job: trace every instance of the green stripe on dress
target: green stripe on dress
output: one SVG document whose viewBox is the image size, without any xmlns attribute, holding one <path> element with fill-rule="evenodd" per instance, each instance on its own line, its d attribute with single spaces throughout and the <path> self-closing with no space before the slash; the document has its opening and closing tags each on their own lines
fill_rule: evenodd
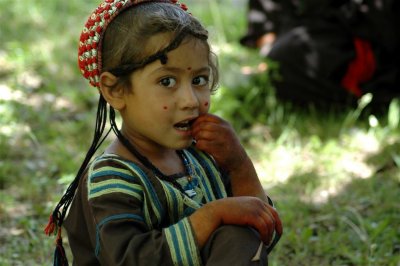
<svg viewBox="0 0 400 266">
<path fill-rule="evenodd" d="M 184 218 L 179 222 L 169 227 L 164 229 L 164 233 L 166 237 L 167 242 L 170 247 L 171 257 L 173 261 L 174 265 L 185 266 L 201 266 L 201 260 L 199 250 L 196 244 L 188 218 Z"/>
<path fill-rule="evenodd" d="M 145 191 L 144 196 L 145 194 L 144 201 L 144 208 L 143 208 L 145 212 L 149 210 L 148 204 L 151 205 L 158 224 L 162 224 L 162 218 L 164 215 L 165 209 L 164 211 L 158 197 L 154 187 L 147 176 L 139 166 L 132 162 L 126 162 L 115 158 L 114 160 L 124 165 L 136 175 L 140 180 L 140 182 L 143 186 Z M 154 228 L 151 222 L 147 225 L 151 228 Z M 146 217 L 150 218 L 150 215 L 146 214 Z"/>
<path fill-rule="evenodd" d="M 151 217 L 150 210 L 153 210 L 155 216 L 159 225 L 163 219 L 161 219 L 163 210 L 153 186 L 149 181 L 146 175 L 137 165 L 121 160 L 116 156 L 105 155 L 105 156 L 96 158 L 95 162 L 92 163 L 89 169 L 88 188 L 88 196 L 91 193 L 90 188 L 91 184 L 90 177 L 95 171 L 98 176 L 103 168 L 108 170 L 113 169 L 112 172 L 116 172 L 124 174 L 127 173 L 129 174 L 129 180 L 135 181 L 142 191 L 143 212 L 144 218 L 146 223 L 150 229 L 154 229 L 153 223 Z M 98 164 L 107 161 L 112 161 L 121 165 L 120 168 L 107 166 L 101 167 L 95 170 L 94 171 L 94 167 Z M 121 180 L 116 178 L 111 179 L 114 180 Z M 127 167 L 125 169 L 121 167 Z"/>
<path fill-rule="evenodd" d="M 92 183 L 96 178 L 106 176 L 110 176 L 114 175 L 122 178 L 123 179 L 130 181 L 135 181 L 135 179 L 131 172 L 127 170 L 113 167 L 106 166 L 104 167 L 99 168 L 101 169 L 97 169 L 92 172 L 90 178 Z"/>
<path fill-rule="evenodd" d="M 206 185 L 211 185 L 210 182 L 211 182 L 215 185 L 210 187 L 211 190 L 214 186 L 215 191 L 217 194 L 217 198 L 223 198 L 227 197 L 227 195 L 226 190 L 219 171 L 215 166 L 214 162 L 204 153 L 200 152 L 193 148 L 191 148 L 191 153 L 190 151 L 186 151 L 187 156 L 189 159 L 191 163 L 201 165 L 205 167 L 206 169 L 201 168 L 202 175 L 203 174 L 207 176 L 207 172 L 211 174 L 212 175 L 207 177 L 208 184 Z M 196 152 L 196 155 L 192 154 L 192 152 Z M 215 197 L 214 193 L 210 193 L 214 196 Z M 201 160 L 201 163 L 198 161 Z"/>
<path fill-rule="evenodd" d="M 200 183 L 199 181 L 200 186 L 204 192 L 206 199 L 207 202 L 213 201 L 216 200 L 216 199 L 213 193 L 211 185 L 208 179 L 207 174 L 203 168 L 201 167 L 196 167 L 196 174 L 199 175 Z M 199 166 L 200 164 L 194 156 L 187 152 L 186 153 L 188 160 L 189 158 L 190 163 L 195 165 Z"/>
<path fill-rule="evenodd" d="M 169 214 L 170 219 L 169 223 L 175 223 L 180 219 L 183 217 L 183 199 L 181 193 L 171 185 L 167 182 L 161 180 L 160 182 L 165 192 L 165 194 L 167 202 L 168 209 L 167 213 Z"/>
<path fill-rule="evenodd" d="M 143 201 L 143 191 L 141 186 L 137 184 L 133 184 L 119 179 L 111 179 L 95 183 L 90 183 L 90 187 L 88 197 L 88 199 L 92 199 L 97 197 L 111 193 L 120 193 L 127 194 L 134 197 L 139 201 Z"/>
</svg>

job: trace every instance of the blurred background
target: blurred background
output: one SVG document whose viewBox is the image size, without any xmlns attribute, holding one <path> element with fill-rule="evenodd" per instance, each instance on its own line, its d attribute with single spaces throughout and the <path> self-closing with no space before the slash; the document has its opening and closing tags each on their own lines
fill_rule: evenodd
<svg viewBox="0 0 400 266">
<path fill-rule="evenodd" d="M 265 189 L 274 200 L 284 224 L 284 235 L 270 257 L 270 265 L 400 265 L 400 205 L 398 201 L 400 193 L 400 104 L 398 99 L 391 102 L 384 111 L 376 114 L 368 110 L 371 94 L 361 98 L 357 107 L 321 112 L 311 106 L 300 108 L 275 99 L 271 79 L 278 78 L 274 62 L 267 62 L 256 52 L 243 47 L 238 43 L 246 28 L 247 0 L 186 0 L 191 12 L 205 24 L 210 32 L 213 49 L 219 57 L 221 76 L 220 87 L 213 97 L 212 111 L 230 121 L 235 127 L 254 162 Z M 97 6 L 99 0 L 51 0 L 0 0 L 0 265 L 51 265 L 55 238 L 45 236 L 43 230 L 51 211 L 74 176 L 90 144 L 93 132 L 97 93 L 81 76 L 77 66 L 77 43 L 82 27 L 91 11 Z"/>
</svg>

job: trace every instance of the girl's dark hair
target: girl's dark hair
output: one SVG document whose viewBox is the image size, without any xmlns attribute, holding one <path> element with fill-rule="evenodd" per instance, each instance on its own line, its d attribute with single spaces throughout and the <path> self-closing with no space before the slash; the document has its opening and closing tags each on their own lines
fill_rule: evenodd
<svg viewBox="0 0 400 266">
<path fill-rule="evenodd" d="M 194 17 L 175 5 L 155 2 L 140 4 L 120 14 L 111 22 L 106 31 L 103 38 L 102 51 L 102 71 L 108 71 L 120 66 L 135 64 L 140 65 L 150 57 L 169 45 L 167 44 L 163 47 L 158 47 L 154 49 L 153 45 L 148 45 L 150 38 L 157 34 L 167 33 L 171 33 L 171 43 L 180 33 L 185 32 L 184 36 L 193 37 L 204 43 L 209 52 L 209 64 L 211 71 L 211 90 L 214 91 L 217 87 L 219 76 L 216 57 L 212 52 L 209 43 L 207 42 L 208 32 L 198 20 Z M 129 86 L 129 74 L 125 75 L 119 76 L 119 83 Z"/>
<path fill-rule="evenodd" d="M 102 72 L 108 71 L 117 73 L 118 80 L 114 87 L 121 85 L 125 88 L 130 88 L 129 77 L 134 70 L 154 61 L 160 59 L 162 63 L 166 53 L 176 48 L 186 38 L 194 38 L 205 44 L 209 52 L 209 64 L 211 71 L 211 92 L 216 89 L 218 81 L 218 72 L 216 56 L 211 51 L 210 45 L 207 41 L 208 33 L 198 20 L 185 11 L 173 4 L 157 2 L 144 2 L 126 10 L 113 19 L 104 34 L 102 42 Z M 61 227 L 69 207 L 73 199 L 80 180 L 84 173 L 90 161 L 112 129 L 122 143 L 146 166 L 151 163 L 145 160 L 124 137 L 116 126 L 114 109 L 110 106 L 108 111 L 108 104 L 100 93 L 98 104 L 94 134 L 92 143 L 76 175 L 52 213 L 49 223 L 45 230 L 47 234 L 57 233 L 57 245 L 54 260 L 54 265 L 69 265 L 62 246 Z M 152 51 L 148 44 L 151 37 L 163 33 L 171 33 L 171 42 Z M 112 127 L 105 133 L 108 118 Z"/>
</svg>

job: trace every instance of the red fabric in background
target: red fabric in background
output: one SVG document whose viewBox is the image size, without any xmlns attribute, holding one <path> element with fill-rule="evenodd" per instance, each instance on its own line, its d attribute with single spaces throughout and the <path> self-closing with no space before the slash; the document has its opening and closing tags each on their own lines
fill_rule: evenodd
<svg viewBox="0 0 400 266">
<path fill-rule="evenodd" d="M 372 50 L 371 46 L 369 42 L 358 38 L 354 38 L 354 43 L 356 54 L 354 60 L 349 63 L 347 71 L 341 82 L 342 86 L 351 93 L 358 97 L 362 97 L 362 92 L 359 85 L 369 80 L 373 77 L 376 67 L 375 57 Z"/>
</svg>

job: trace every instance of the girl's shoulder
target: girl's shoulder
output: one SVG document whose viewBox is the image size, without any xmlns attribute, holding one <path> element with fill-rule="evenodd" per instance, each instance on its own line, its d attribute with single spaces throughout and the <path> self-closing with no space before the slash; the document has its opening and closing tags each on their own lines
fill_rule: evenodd
<svg viewBox="0 0 400 266">
<path fill-rule="evenodd" d="M 88 166 L 88 176 L 89 182 L 97 180 L 118 179 L 125 179 L 126 181 L 137 182 L 143 179 L 147 179 L 148 173 L 147 169 L 135 162 L 126 159 L 118 155 L 114 154 L 102 154 L 94 159 Z"/>
<path fill-rule="evenodd" d="M 135 180 L 138 182 L 142 183 L 146 181 L 154 179 L 154 174 L 152 171 L 141 164 L 115 154 L 102 154 L 94 159 L 89 165 L 87 169 L 88 181 L 102 180 L 116 178 L 124 178 L 128 180 Z M 219 176 L 221 171 L 212 156 L 198 149 L 193 145 L 188 148 L 183 150 L 190 166 L 194 167 L 194 171 L 202 169 L 201 171 L 209 178 Z"/>
</svg>

